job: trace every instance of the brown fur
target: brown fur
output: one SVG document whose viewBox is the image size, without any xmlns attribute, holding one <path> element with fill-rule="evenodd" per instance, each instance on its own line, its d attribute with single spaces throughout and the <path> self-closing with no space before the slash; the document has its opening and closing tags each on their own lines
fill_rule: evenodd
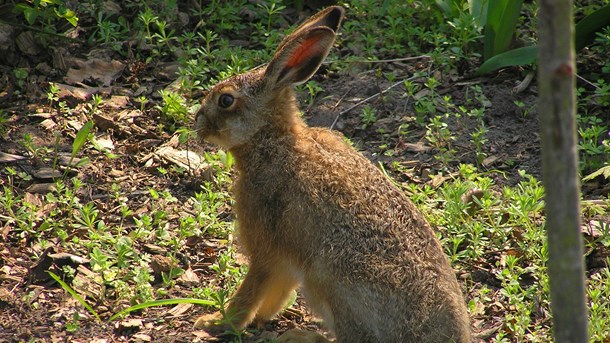
<svg viewBox="0 0 610 343">
<path fill-rule="evenodd" d="M 369 161 L 344 142 L 342 136 L 330 130 L 309 127 L 300 119 L 292 84 L 306 81 L 317 68 L 331 47 L 343 13 L 341 7 L 331 7 L 313 17 L 285 39 L 268 66 L 227 80 L 213 88 L 204 101 L 196 120 L 196 128 L 201 138 L 214 142 L 230 150 L 235 156 L 238 178 L 234 188 L 239 241 L 250 259 L 250 268 L 242 284 L 233 297 L 227 310 L 233 325 L 241 329 L 254 321 L 266 321 L 283 308 L 292 290 L 301 285 L 309 304 L 335 333 L 338 342 L 470 342 L 469 322 L 463 297 L 453 271 L 432 229 L 410 200 Z M 218 99 L 222 93 L 231 94 L 236 101 L 225 110 L 219 106 Z M 214 325 L 209 316 L 202 316 L 196 323 L 197 327 Z"/>
</svg>

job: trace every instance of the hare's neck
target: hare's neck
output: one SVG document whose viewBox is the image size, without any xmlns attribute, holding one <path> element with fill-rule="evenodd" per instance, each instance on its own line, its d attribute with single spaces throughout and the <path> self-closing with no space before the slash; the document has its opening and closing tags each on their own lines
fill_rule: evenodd
<svg viewBox="0 0 610 343">
<path fill-rule="evenodd" d="M 289 134 L 302 129 L 306 125 L 301 118 L 300 112 L 294 91 L 291 85 L 281 90 L 270 102 L 270 104 L 274 104 L 269 108 L 271 115 L 271 126 L 281 134 Z"/>
<path fill-rule="evenodd" d="M 277 163 L 281 164 L 288 159 L 290 159 L 296 144 L 300 137 L 309 128 L 299 119 L 299 123 L 295 123 L 290 130 L 282 132 L 276 127 L 269 125 L 262 128 L 246 143 L 232 148 L 230 151 L 234 155 L 236 163 L 236 167 L 240 174 L 256 174 L 261 170 L 269 169 L 269 165 Z"/>
<path fill-rule="evenodd" d="M 264 125 L 245 143 L 230 149 L 236 160 L 236 167 L 241 170 L 254 168 L 255 170 L 259 164 L 268 164 L 270 159 L 283 159 L 289 154 L 298 139 L 309 128 L 301 117 L 294 92 L 289 86 L 278 93 L 276 97 L 269 102 L 273 105 L 268 108 L 269 121 Z"/>
</svg>

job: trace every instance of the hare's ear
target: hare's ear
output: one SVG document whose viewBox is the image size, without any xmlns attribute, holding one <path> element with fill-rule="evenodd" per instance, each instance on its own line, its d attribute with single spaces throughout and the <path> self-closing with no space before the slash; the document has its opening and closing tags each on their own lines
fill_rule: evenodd
<svg viewBox="0 0 610 343">
<path fill-rule="evenodd" d="M 339 27 L 344 16 L 345 11 L 343 7 L 337 6 L 331 6 L 319 12 L 312 16 L 300 25 L 292 34 L 285 38 L 279 46 L 278 50 L 282 49 L 285 44 L 290 41 L 291 38 L 296 36 L 302 33 L 307 29 L 315 27 L 328 27 L 336 33 Z"/>
<path fill-rule="evenodd" d="M 273 58 L 266 68 L 265 79 L 275 88 L 281 87 L 291 84 L 298 84 L 307 81 L 317 70 L 328 53 L 334 42 L 337 31 L 341 23 L 345 10 L 339 6 L 331 6 L 319 12 L 300 25 L 294 32 L 285 38 L 279 46 Z"/>
<path fill-rule="evenodd" d="M 335 32 L 329 28 L 321 26 L 308 29 L 301 31 L 298 35 L 293 36 L 280 47 L 266 68 L 264 77 L 270 86 L 276 89 L 291 84 L 299 84 L 305 82 L 315 73 L 330 50 L 335 39 Z"/>
</svg>

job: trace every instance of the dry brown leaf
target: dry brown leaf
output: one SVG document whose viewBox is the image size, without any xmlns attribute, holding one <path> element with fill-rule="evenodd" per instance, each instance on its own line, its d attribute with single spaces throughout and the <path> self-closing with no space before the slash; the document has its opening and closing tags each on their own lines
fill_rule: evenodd
<svg viewBox="0 0 610 343">
<path fill-rule="evenodd" d="M 75 59 L 73 62 L 73 66 L 69 69 L 65 78 L 64 81 L 70 84 L 82 84 L 84 81 L 93 80 L 104 86 L 110 86 L 114 80 L 116 80 L 120 75 L 125 67 L 126 65 L 116 60 L 110 61 L 110 62 L 98 59 L 83 60 L 79 59 Z"/>
<path fill-rule="evenodd" d="M 18 155 L 10 154 L 8 153 L 0 152 L 0 163 L 5 163 L 14 162 L 26 159 L 26 157 Z"/>
<path fill-rule="evenodd" d="M 207 169 L 210 165 L 204 161 L 197 153 L 187 150 L 178 150 L 169 146 L 161 146 L 156 150 L 155 154 L 159 157 L 167 162 L 175 164 L 184 169 L 192 170 Z"/>
<path fill-rule="evenodd" d="M 100 88 L 96 87 L 87 87 L 89 86 L 76 87 L 64 84 L 58 83 L 56 84 L 59 89 L 58 97 L 61 99 L 67 97 L 73 97 L 85 101 L 91 98 L 92 96 L 100 91 Z"/>
<path fill-rule="evenodd" d="M 181 316 L 192 309 L 193 305 L 192 303 L 180 303 L 175 306 L 166 312 L 166 314 L 175 317 Z"/>
<path fill-rule="evenodd" d="M 38 184 L 33 184 L 29 186 L 26 190 L 28 192 L 41 194 L 45 194 L 56 190 L 56 184 L 54 183 L 36 183 Z"/>
<path fill-rule="evenodd" d="M 54 120 L 50 119 L 44 119 L 40 124 L 42 127 L 49 131 L 50 131 L 55 127 L 57 126 L 56 122 Z"/>
<path fill-rule="evenodd" d="M 194 287 L 200 284 L 200 280 L 198 276 L 195 274 L 191 268 L 188 268 L 183 274 L 178 277 L 176 281 L 181 285 L 185 287 Z"/>
<path fill-rule="evenodd" d="M 125 108 L 129 106 L 129 99 L 127 96 L 119 95 L 114 95 L 107 99 L 105 100 L 103 106 L 106 108 L 116 109 L 120 109 Z"/>
<path fill-rule="evenodd" d="M 416 143 L 405 143 L 403 144 L 405 148 L 406 151 L 415 152 L 427 152 L 431 150 L 432 148 L 420 142 Z"/>
<path fill-rule="evenodd" d="M 498 156 L 492 155 L 486 158 L 482 161 L 482 165 L 485 167 L 488 167 L 492 165 L 500 158 L 496 157 Z"/>
</svg>

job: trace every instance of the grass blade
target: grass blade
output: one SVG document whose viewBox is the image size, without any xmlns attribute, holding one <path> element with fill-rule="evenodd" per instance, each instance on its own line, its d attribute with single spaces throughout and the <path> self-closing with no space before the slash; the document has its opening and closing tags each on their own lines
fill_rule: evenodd
<svg viewBox="0 0 610 343">
<path fill-rule="evenodd" d="M 156 300 L 143 303 L 132 306 L 117 313 L 110 317 L 109 322 L 125 314 L 138 310 L 146 308 L 158 306 L 173 305 L 184 303 L 189 303 L 199 305 L 208 306 L 212 306 L 216 303 L 213 301 L 200 299 L 190 298 L 177 298 L 173 299 L 168 299 Z"/>
<path fill-rule="evenodd" d="M 59 276 L 54 273 L 50 271 L 46 271 L 54 280 L 60 284 L 60 286 L 70 294 L 82 304 L 98 321 L 102 321 L 101 320 L 97 313 L 78 293 L 62 280 Z"/>
</svg>

